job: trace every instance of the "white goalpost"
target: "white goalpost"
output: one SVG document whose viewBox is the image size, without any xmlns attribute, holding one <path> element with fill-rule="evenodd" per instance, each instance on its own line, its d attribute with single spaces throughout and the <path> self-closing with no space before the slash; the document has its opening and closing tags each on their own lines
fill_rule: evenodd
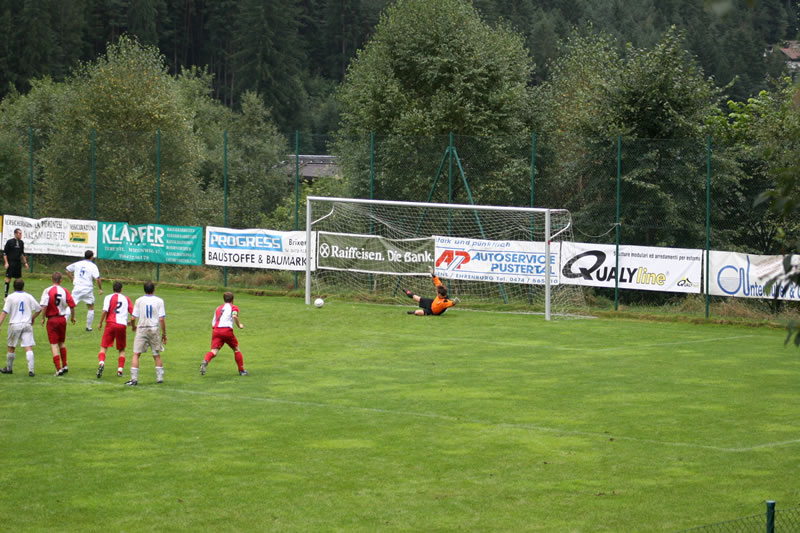
<svg viewBox="0 0 800 533">
<path fill-rule="evenodd" d="M 458 308 L 543 313 L 548 321 L 554 316 L 573 316 L 585 311 L 585 303 L 580 286 L 561 283 L 560 262 L 561 244 L 573 240 L 571 215 L 568 210 L 475 205 L 371 200 L 308 196 L 306 203 L 307 260 L 306 265 L 305 302 L 310 305 L 313 297 L 339 297 L 363 301 L 413 305 L 405 295 L 405 288 L 422 296 L 433 296 L 434 290 L 429 271 L 431 267 L 448 289 L 449 297 L 461 299 Z"/>
</svg>

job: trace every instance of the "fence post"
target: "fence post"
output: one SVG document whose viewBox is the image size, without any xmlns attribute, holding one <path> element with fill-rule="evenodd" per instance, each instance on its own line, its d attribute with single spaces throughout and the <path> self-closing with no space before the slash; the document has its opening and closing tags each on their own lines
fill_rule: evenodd
<svg viewBox="0 0 800 533">
<path fill-rule="evenodd" d="M 34 218 L 34 142 L 34 137 L 32 125 L 29 129 L 29 214 L 30 218 Z M 29 271 L 33 273 L 34 264 L 34 260 L 33 256 L 30 256 L 29 267 Z"/>
<path fill-rule="evenodd" d="M 161 196 L 161 131 L 159 127 L 157 131 L 157 145 L 156 162 L 157 186 L 156 209 L 157 207 L 156 216 L 156 224 L 160 224 Z M 156 281 L 160 281 L 160 263 L 157 263 L 156 268 Z"/>
<path fill-rule="evenodd" d="M 774 533 L 775 529 L 775 523 L 774 525 L 775 517 L 775 509 L 776 501 L 769 500 L 765 502 L 767 507 L 766 512 L 766 533 Z"/>
<path fill-rule="evenodd" d="M 295 132 L 295 230 L 299 231 L 299 154 L 300 134 L 298 129 Z M 296 270 L 294 273 L 294 288 L 297 289 L 299 285 L 299 274 Z M 306 246 L 310 246 L 310 243 L 306 243 Z"/>
<path fill-rule="evenodd" d="M 532 209 L 535 205 L 535 169 L 536 147 L 536 133 L 533 131 L 531 141 L 531 187 L 530 206 Z"/>
<path fill-rule="evenodd" d="M 96 129 L 92 127 L 91 136 L 91 163 L 90 161 L 91 169 L 91 217 L 94 221 L 96 217 L 96 164 L 95 151 Z"/>
<path fill-rule="evenodd" d="M 615 285 L 615 290 L 614 305 L 615 311 L 618 311 L 619 305 L 619 255 L 620 233 L 620 204 L 621 182 L 621 156 L 622 136 L 618 134 L 617 141 L 617 168 L 616 191 L 616 222 L 615 226 L 616 234 L 615 238 L 616 248 Z"/>
<path fill-rule="evenodd" d="M 706 196 L 706 263 L 705 288 L 706 292 L 705 299 L 705 318 L 709 319 L 710 293 L 710 213 L 711 185 L 710 181 L 711 171 L 711 136 L 707 135 L 707 157 Z"/>
<path fill-rule="evenodd" d="M 223 187 L 224 211 L 223 215 L 224 219 L 223 223 L 224 227 L 228 228 L 228 170 L 227 155 L 228 143 L 227 130 L 223 130 Z M 227 288 L 227 265 L 223 269 L 223 286 Z"/>
</svg>

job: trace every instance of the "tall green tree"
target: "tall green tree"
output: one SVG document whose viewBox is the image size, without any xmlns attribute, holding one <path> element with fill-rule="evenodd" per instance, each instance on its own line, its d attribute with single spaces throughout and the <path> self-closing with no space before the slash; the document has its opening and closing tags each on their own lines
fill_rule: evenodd
<svg viewBox="0 0 800 533">
<path fill-rule="evenodd" d="M 345 144 L 347 139 L 365 138 L 371 131 L 381 135 L 424 136 L 455 134 L 478 136 L 497 136 L 496 145 L 484 149 L 483 162 L 496 162 L 494 174 L 475 174 L 466 169 L 473 193 L 484 201 L 511 202 L 514 196 L 508 183 L 519 179 L 519 168 L 513 158 L 503 158 L 503 135 L 514 135 L 524 139 L 529 133 L 528 83 L 532 76 L 533 62 L 523 44 L 523 38 L 505 26 L 492 27 L 483 21 L 475 8 L 466 0 L 444 0 L 434 3 L 418 0 L 400 0 L 385 11 L 373 36 L 349 67 L 347 77 L 338 94 L 341 116 L 339 153 L 346 168 L 361 178 L 355 180 L 357 194 L 365 194 L 367 185 L 363 171 L 369 156 L 360 148 Z M 420 192 L 429 189 L 437 169 L 426 170 L 419 176 L 407 177 L 408 167 L 400 168 L 383 165 L 384 196 L 420 199 Z M 386 139 L 383 145 L 382 157 L 404 158 L 410 153 L 421 154 L 422 148 L 409 145 L 409 138 Z M 425 157 L 437 160 L 445 146 L 438 142 L 440 147 Z"/>
</svg>

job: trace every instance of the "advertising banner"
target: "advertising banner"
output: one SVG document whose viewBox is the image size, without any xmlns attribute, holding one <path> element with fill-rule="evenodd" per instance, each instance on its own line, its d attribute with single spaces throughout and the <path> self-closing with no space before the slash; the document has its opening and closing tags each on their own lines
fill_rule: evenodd
<svg viewBox="0 0 800 533">
<path fill-rule="evenodd" d="M 379 236 L 318 232 L 317 237 L 319 242 L 317 268 L 333 270 L 349 270 L 362 272 L 398 275 L 414 275 L 427 272 L 433 261 L 433 239 L 429 237 L 409 239 L 390 239 Z"/>
<path fill-rule="evenodd" d="M 203 231 L 201 227 L 170 226 L 157 224 L 133 225 L 117 222 L 100 222 L 97 252 L 98 258 L 136 262 L 149 262 L 163 264 L 201 265 L 203 253 Z"/>
<path fill-rule="evenodd" d="M 796 301 L 800 301 L 800 289 L 796 284 L 780 285 L 774 285 L 768 293 L 766 286 L 771 279 L 784 272 L 783 256 L 770 256 L 746 254 L 734 252 L 710 251 L 710 281 L 709 286 L 711 295 L 753 298 L 774 298 L 777 293 L 777 299 Z M 794 264 L 800 263 L 800 256 L 793 256 Z"/>
<path fill-rule="evenodd" d="M 442 278 L 524 284 L 544 284 L 548 262 L 550 266 L 551 285 L 557 285 L 559 281 L 559 246 L 552 246 L 549 263 L 545 257 L 545 244 L 541 242 L 515 241 L 498 241 L 440 236 L 435 237 L 436 274 Z"/>
<path fill-rule="evenodd" d="M 3 244 L 9 239 L 13 238 L 14 230 L 18 228 L 22 230 L 26 254 L 48 254 L 83 257 L 86 250 L 97 252 L 98 222 L 87 220 L 78 220 L 58 218 L 48 218 L 36 219 L 12 215 L 4 215 L 3 234 Z"/>
<path fill-rule="evenodd" d="M 208 226 L 206 232 L 205 265 L 256 268 L 299 271 L 306 271 L 306 231 L 291 231 L 287 232 L 262 229 L 232 229 Z M 312 248 L 312 271 L 314 265 Z"/>
<path fill-rule="evenodd" d="M 625 289 L 688 293 L 700 293 L 701 287 L 703 250 L 675 248 L 628 246 L 621 246 L 619 248 L 619 287 Z M 562 283 L 601 287 L 614 287 L 617 276 L 616 249 L 615 245 L 576 243 L 562 243 L 562 262 L 561 267 Z"/>
</svg>

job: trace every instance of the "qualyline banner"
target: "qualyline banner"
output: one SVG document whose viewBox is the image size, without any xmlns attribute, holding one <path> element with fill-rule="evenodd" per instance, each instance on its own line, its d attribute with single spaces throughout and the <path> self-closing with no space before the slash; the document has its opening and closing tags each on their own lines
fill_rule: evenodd
<svg viewBox="0 0 800 533">
<path fill-rule="evenodd" d="M 22 229 L 26 254 L 47 254 L 82 257 L 87 250 L 97 252 L 98 222 L 87 220 L 79 220 L 59 218 L 48 218 L 36 219 L 12 215 L 5 215 L 4 220 L 2 237 L 4 243 L 9 239 L 13 238 L 15 229 Z"/>
<path fill-rule="evenodd" d="M 562 246 L 562 263 L 561 267 L 562 283 L 601 287 L 614 287 L 618 276 L 620 289 L 630 289 L 656 291 L 690 293 L 700 293 L 701 285 L 703 251 L 694 249 L 630 246 L 619 246 L 619 275 L 617 275 L 616 247 L 612 245 L 564 242 Z"/>
<path fill-rule="evenodd" d="M 348 270 L 371 273 L 398 275 L 416 275 L 427 272 L 434 259 L 433 250 L 433 241 L 430 237 L 406 239 L 391 239 L 380 236 L 317 232 L 317 238 L 319 243 L 317 269 Z"/>
<path fill-rule="evenodd" d="M 435 271 L 439 277 L 452 279 L 527 284 L 544 284 L 548 265 L 550 269 L 550 285 L 559 284 L 559 249 L 557 245 L 552 247 L 549 262 L 545 256 L 545 244 L 541 242 L 517 241 L 501 241 L 443 236 L 435 236 Z"/>
<path fill-rule="evenodd" d="M 264 229 L 233 229 L 208 226 L 206 231 L 205 265 L 256 268 L 299 271 L 306 271 L 306 231 L 276 231 Z M 314 270 L 314 262 L 312 253 L 312 270 Z"/>
<path fill-rule="evenodd" d="M 203 252 L 203 231 L 201 227 L 172 226 L 156 224 L 134 225 L 118 222 L 100 222 L 97 255 L 99 259 L 105 259 L 166 264 L 202 265 Z"/>
<path fill-rule="evenodd" d="M 772 256 L 756 255 L 733 252 L 710 251 L 710 281 L 709 286 L 711 295 L 755 298 L 772 298 L 776 297 L 781 300 L 800 301 L 800 288 L 794 284 L 774 284 L 768 292 L 766 287 L 771 280 L 784 272 L 783 256 Z M 795 263 L 800 262 L 800 256 L 794 256 Z"/>
</svg>

